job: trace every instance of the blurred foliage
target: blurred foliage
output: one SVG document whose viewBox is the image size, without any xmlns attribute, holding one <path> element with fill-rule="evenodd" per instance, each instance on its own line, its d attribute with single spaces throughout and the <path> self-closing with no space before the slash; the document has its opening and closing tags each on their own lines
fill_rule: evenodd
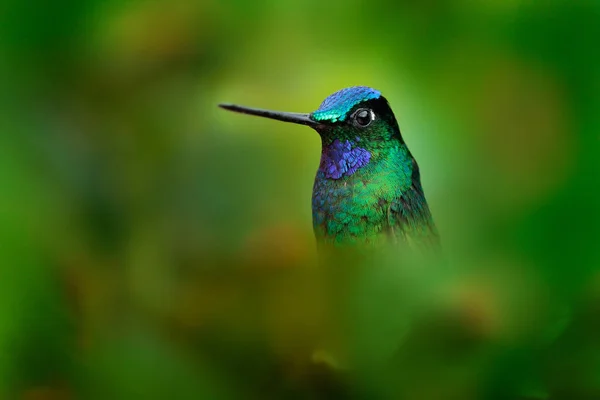
<svg viewBox="0 0 600 400">
<path fill-rule="evenodd" d="M 0 399 L 394 398 L 399 399 L 600 399 L 600 194 L 598 158 L 600 151 L 600 2 L 588 0 L 392 1 L 157 0 L 28 2 L 4 0 L 0 6 L 0 273 Z M 444 269 L 410 269 L 393 262 L 364 266 L 350 260 L 342 268 L 326 271 L 317 267 L 310 217 L 310 192 L 320 153 L 318 136 L 307 128 L 226 113 L 215 106 L 222 101 L 300 112 L 312 111 L 331 92 L 357 83 L 379 88 L 393 105 L 406 141 L 421 165 L 423 183 L 451 265 Z"/>
</svg>

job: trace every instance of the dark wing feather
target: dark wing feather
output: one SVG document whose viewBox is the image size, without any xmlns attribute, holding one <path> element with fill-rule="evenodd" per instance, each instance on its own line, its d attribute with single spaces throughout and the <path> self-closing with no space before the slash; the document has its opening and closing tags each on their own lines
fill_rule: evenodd
<svg viewBox="0 0 600 400">
<path fill-rule="evenodd" d="M 413 178 L 411 187 L 400 196 L 391 202 L 388 209 L 388 220 L 391 231 L 397 240 L 403 240 L 407 242 L 412 246 L 426 250 L 440 250 L 440 244 L 439 234 L 435 225 L 421 185 L 419 170 L 416 163 L 413 158 Z"/>
</svg>

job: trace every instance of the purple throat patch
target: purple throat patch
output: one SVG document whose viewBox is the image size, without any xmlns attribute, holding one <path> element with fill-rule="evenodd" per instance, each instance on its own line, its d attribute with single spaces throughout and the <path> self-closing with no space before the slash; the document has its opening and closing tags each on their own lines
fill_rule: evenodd
<svg viewBox="0 0 600 400">
<path fill-rule="evenodd" d="M 360 147 L 353 147 L 354 143 L 348 140 L 342 143 L 337 139 L 330 144 L 323 147 L 319 169 L 324 173 L 326 178 L 333 179 L 339 179 L 343 176 L 349 176 L 353 174 L 360 168 L 368 164 L 370 160 L 371 156 L 370 152 Z"/>
</svg>

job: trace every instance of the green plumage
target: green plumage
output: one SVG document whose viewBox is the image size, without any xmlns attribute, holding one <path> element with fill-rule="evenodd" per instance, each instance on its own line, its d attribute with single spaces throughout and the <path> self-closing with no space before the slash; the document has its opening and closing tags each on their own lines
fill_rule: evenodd
<svg viewBox="0 0 600 400">
<path fill-rule="evenodd" d="M 418 165 L 403 141 L 395 117 L 384 98 L 357 104 L 349 113 L 362 108 L 369 108 L 375 112 L 375 118 L 370 125 L 364 128 L 355 126 L 350 122 L 317 128 L 322 138 L 322 145 L 325 150 L 336 140 L 343 141 L 353 141 L 370 153 L 370 161 L 351 175 L 345 175 L 337 179 L 328 179 L 321 168 L 317 171 L 313 192 L 313 223 L 316 236 L 321 241 L 334 244 L 364 243 L 375 244 L 383 240 L 404 241 L 410 244 L 428 247 L 436 246 L 438 242 L 438 235 L 423 193 Z"/>
<path fill-rule="evenodd" d="M 221 105 L 225 109 L 311 126 L 318 132 L 322 140 L 321 160 L 315 179 L 312 200 L 313 224 L 317 239 L 321 244 L 342 245 L 375 245 L 379 243 L 403 243 L 415 247 L 428 249 L 439 245 L 438 235 L 421 185 L 419 168 L 403 140 L 395 117 L 386 99 L 376 90 L 366 87 L 351 87 L 339 91 L 328 97 L 313 114 L 297 114 L 255 109 L 232 105 Z"/>
</svg>

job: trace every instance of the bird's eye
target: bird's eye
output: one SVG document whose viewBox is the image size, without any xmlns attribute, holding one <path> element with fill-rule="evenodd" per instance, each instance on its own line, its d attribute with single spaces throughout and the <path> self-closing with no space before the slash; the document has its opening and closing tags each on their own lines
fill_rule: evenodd
<svg viewBox="0 0 600 400">
<path fill-rule="evenodd" d="M 369 109 L 363 108 L 364 109 L 359 109 L 354 113 L 353 117 L 355 125 L 356 125 L 363 128 L 368 126 L 375 118 L 373 111 Z"/>
</svg>

